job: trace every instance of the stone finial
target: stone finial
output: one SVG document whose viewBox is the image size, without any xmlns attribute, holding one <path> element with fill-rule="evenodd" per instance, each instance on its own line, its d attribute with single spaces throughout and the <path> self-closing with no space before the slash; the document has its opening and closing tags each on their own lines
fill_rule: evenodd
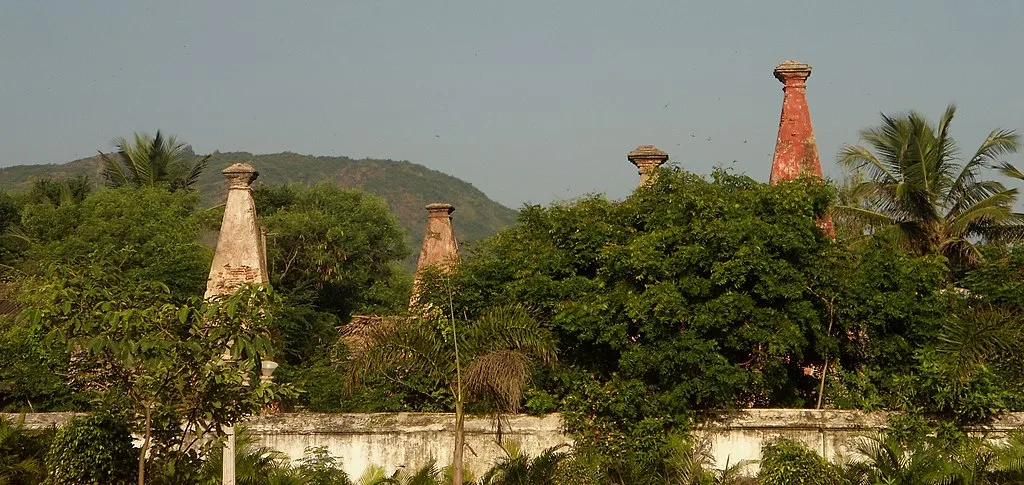
<svg viewBox="0 0 1024 485">
<path fill-rule="evenodd" d="M 248 163 L 235 163 L 224 169 L 222 173 L 229 181 L 229 189 L 248 189 L 258 176 L 258 172 Z"/>
<path fill-rule="evenodd" d="M 781 82 L 787 85 L 794 84 L 805 84 L 806 80 L 810 77 L 812 70 L 810 65 L 793 60 L 788 60 L 779 64 L 774 70 L 774 76 Z"/>
<path fill-rule="evenodd" d="M 657 173 L 659 167 L 667 161 L 669 157 L 668 154 L 655 147 L 654 145 L 641 145 L 627 154 L 628 161 L 637 167 L 640 178 L 638 186 L 644 185 L 653 180 Z"/>
<path fill-rule="evenodd" d="M 455 208 L 453 205 L 445 203 L 431 203 L 424 207 L 429 212 L 428 218 L 435 218 L 448 217 L 454 212 Z"/>
<path fill-rule="evenodd" d="M 792 180 L 802 176 L 812 176 L 822 180 L 823 174 L 806 97 L 806 81 L 812 72 L 809 65 L 792 60 L 787 60 L 776 67 L 773 72 L 776 79 L 783 83 L 784 98 L 780 119 L 778 135 L 769 182 L 773 184 L 781 181 Z M 831 218 L 827 215 L 817 222 L 821 228 L 830 236 L 834 238 L 834 229 Z"/>
<path fill-rule="evenodd" d="M 413 292 L 410 302 L 410 308 L 415 307 L 419 297 L 422 273 L 426 268 L 435 267 L 445 270 L 459 261 L 458 244 L 453 230 L 451 214 L 455 209 L 453 205 L 445 203 L 431 203 L 425 207 L 428 212 L 428 216 L 426 232 L 424 237 L 413 283 Z"/>
<path fill-rule="evenodd" d="M 252 183 L 259 174 L 249 163 L 236 163 L 221 172 L 229 181 L 229 189 L 217 245 L 209 275 L 206 293 L 207 298 L 224 295 L 232 293 L 244 284 L 265 284 L 268 280 L 268 276 L 264 244 L 264 236 L 259 226 L 254 202 L 250 189 Z"/>
</svg>

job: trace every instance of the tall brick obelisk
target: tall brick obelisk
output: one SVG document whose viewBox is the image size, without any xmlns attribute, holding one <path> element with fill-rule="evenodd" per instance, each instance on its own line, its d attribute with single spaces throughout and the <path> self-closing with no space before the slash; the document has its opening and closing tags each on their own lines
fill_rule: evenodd
<svg viewBox="0 0 1024 485">
<path fill-rule="evenodd" d="M 264 284 L 269 281 L 262 235 L 258 222 L 254 201 L 251 192 L 251 185 L 259 174 L 249 163 L 236 163 L 221 171 L 229 182 L 228 194 L 216 249 L 209 275 L 206 293 L 207 298 L 230 294 L 245 284 Z"/>
<path fill-rule="evenodd" d="M 778 65 L 774 70 L 774 75 L 783 85 L 784 97 L 776 146 L 769 183 L 774 184 L 782 181 L 795 179 L 803 175 L 808 175 L 823 179 L 823 174 L 806 97 L 806 82 L 811 74 L 811 66 L 792 60 L 787 60 Z M 834 239 L 835 233 L 831 217 L 827 214 L 816 222 L 824 232 Z"/>
<path fill-rule="evenodd" d="M 410 300 L 410 308 L 416 307 L 421 289 L 422 272 L 427 268 L 434 267 L 445 270 L 459 261 L 458 243 L 453 230 L 451 214 L 455 209 L 453 205 L 445 203 L 432 203 L 425 207 L 428 212 L 427 226 L 414 278 L 412 296 Z"/>
</svg>

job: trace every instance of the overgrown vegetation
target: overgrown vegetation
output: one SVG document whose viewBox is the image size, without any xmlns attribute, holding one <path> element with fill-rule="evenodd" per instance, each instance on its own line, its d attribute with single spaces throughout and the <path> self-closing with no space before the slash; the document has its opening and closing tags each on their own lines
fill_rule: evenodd
<svg viewBox="0 0 1024 485">
<path fill-rule="evenodd" d="M 665 168 L 654 181 L 620 202 L 594 195 L 559 204 L 523 207 L 515 225 L 472 247 L 457 268 L 426 274 L 418 307 L 408 310 L 412 278 L 401 268 L 411 251 L 391 209 L 377 197 L 331 185 L 265 185 L 253 191 L 266 234 L 271 289 L 248 289 L 220 301 L 202 300 L 211 254 L 200 236 L 217 228 L 218 210 L 198 210 L 198 197 L 187 189 L 205 180 L 188 147 L 159 137 L 123 143 L 121 159 L 108 162 L 112 188 L 94 188 L 87 179 L 38 180 L 28 190 L 0 195 L 0 409 L 12 411 L 82 410 L 111 421 L 143 439 L 141 448 L 110 442 L 102 453 L 131 452 L 135 466 L 89 467 L 64 455 L 90 456 L 76 447 L 108 438 L 90 435 L 118 427 L 69 425 L 50 446 L 46 471 L 54 482 L 208 483 L 216 475 L 220 430 L 269 405 L 324 411 L 455 411 L 455 467 L 394 473 L 373 468 L 356 483 L 463 483 L 461 423 L 468 413 L 559 411 L 577 446 L 528 457 L 512 447 L 480 483 L 723 484 L 736 483 L 913 484 L 1021 483 L 1024 442 L 1018 433 L 1003 443 L 985 441 L 962 431 L 1006 412 L 1024 410 L 1024 252 L 1019 245 L 1023 218 L 1014 211 L 1018 189 L 993 180 L 995 174 L 1022 179 L 1020 171 L 999 158 L 1017 151 L 1017 133 L 996 129 L 973 156 L 961 161 L 949 132 L 951 108 L 934 127 L 917 114 L 883 118 L 883 126 L 863 132 L 867 147 L 847 147 L 841 162 L 857 171 L 840 191 L 811 178 L 769 186 L 721 169 L 707 177 Z M 689 431 L 713 413 L 752 407 L 887 410 L 898 416 L 882 434 L 865 438 L 847 463 L 831 464 L 799 442 L 782 440 L 767 444 L 756 477 L 747 462 L 716 471 L 708 445 Z M 242 438 L 239 483 L 353 483 L 327 449 L 310 449 L 298 464 Z M 43 473 L 39 451 L 16 425 L 3 424 L 0 480 L 27 480 Z M 813 222 L 835 208 L 840 241 L 830 240 Z M 275 383 L 257 383 L 260 363 L 269 357 L 283 364 Z M 350 323 L 354 315 L 385 315 L 364 328 Z"/>
</svg>

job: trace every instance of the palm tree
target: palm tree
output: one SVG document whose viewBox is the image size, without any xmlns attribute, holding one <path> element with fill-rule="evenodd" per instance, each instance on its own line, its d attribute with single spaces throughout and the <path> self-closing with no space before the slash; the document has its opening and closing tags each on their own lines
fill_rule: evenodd
<svg viewBox="0 0 1024 485">
<path fill-rule="evenodd" d="M 266 482 L 269 477 L 278 477 L 282 474 L 288 475 L 289 469 L 287 461 L 288 457 L 283 453 L 260 444 L 259 438 L 242 425 L 235 429 L 236 437 L 235 450 L 236 484 L 241 485 L 258 485 Z M 213 447 L 204 466 L 206 475 L 212 477 L 219 477 L 223 468 L 222 444 Z"/>
<path fill-rule="evenodd" d="M 1020 137 L 1014 130 L 994 129 L 977 150 L 965 163 L 959 160 L 956 142 L 949 134 L 949 128 L 956 111 L 955 105 L 949 105 L 935 127 L 917 112 L 892 117 L 884 115 L 882 125 L 861 131 L 860 137 L 868 146 L 845 145 L 839 155 L 839 163 L 849 168 L 865 171 L 867 179 L 854 186 L 853 198 L 861 200 L 862 204 L 837 206 L 838 211 L 849 217 L 861 219 L 873 231 L 892 232 L 900 243 L 919 254 L 942 254 L 955 266 L 973 265 L 982 258 L 975 243 L 981 239 L 993 241 L 1017 241 L 1024 235 L 1024 216 L 1013 211 L 1018 189 L 1008 189 L 1000 182 L 980 179 L 983 170 L 997 170 L 1006 175 L 1020 174 L 1010 164 L 998 161 L 1001 156 L 1017 152 L 1020 147 Z"/>
<path fill-rule="evenodd" d="M 115 144 L 118 149 L 117 157 L 113 158 L 104 153 L 100 153 L 103 166 L 103 175 L 107 185 L 111 187 L 129 186 L 134 187 L 165 187 L 172 191 L 180 189 L 191 190 L 206 167 L 210 154 L 204 157 L 194 164 L 190 164 L 187 158 L 191 152 L 185 144 L 179 142 L 172 136 L 165 138 L 158 129 L 154 138 L 146 134 L 134 134 L 134 143 L 124 138 L 115 139 Z"/>
<path fill-rule="evenodd" d="M 995 483 L 1024 483 L 1024 431 L 1019 429 L 1007 435 L 1005 444 L 995 447 L 995 454 L 994 465 L 992 473 Z"/>
<path fill-rule="evenodd" d="M 509 442 L 501 445 L 507 456 L 496 461 L 494 466 L 486 472 L 481 480 L 479 485 L 547 485 L 555 482 L 558 475 L 559 464 L 568 457 L 568 454 L 559 450 L 567 445 L 560 445 L 546 449 L 539 455 L 531 459 L 528 455 L 524 454 L 518 444 Z"/>
<path fill-rule="evenodd" d="M 893 432 L 881 432 L 875 435 L 864 438 L 855 445 L 854 453 L 861 458 L 847 468 L 847 480 L 852 483 L 907 485 L 931 485 L 937 483 L 950 483 L 955 476 L 955 470 L 944 458 L 939 449 L 919 437 L 905 440 Z"/>
<path fill-rule="evenodd" d="M 453 314 L 448 321 L 437 321 L 426 318 L 393 319 L 387 323 L 367 330 L 360 344 L 351 353 L 352 385 L 358 384 L 365 372 L 379 372 L 397 382 L 403 382 L 402 376 L 391 373 L 400 368 L 403 373 L 419 373 L 442 385 L 453 397 L 455 409 L 455 435 L 452 468 L 453 485 L 463 485 L 462 457 L 465 445 L 464 426 L 466 404 L 473 400 L 492 404 L 498 412 L 517 413 L 521 402 L 523 389 L 529 376 L 531 365 L 535 359 L 550 365 L 555 359 L 554 342 L 549 331 L 541 327 L 522 305 L 504 305 L 491 308 L 469 323 L 456 322 Z"/>
</svg>

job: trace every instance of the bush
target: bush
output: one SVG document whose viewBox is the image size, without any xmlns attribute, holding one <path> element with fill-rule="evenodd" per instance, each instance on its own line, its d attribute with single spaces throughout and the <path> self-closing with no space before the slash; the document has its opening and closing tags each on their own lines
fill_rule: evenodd
<svg viewBox="0 0 1024 485">
<path fill-rule="evenodd" d="M 137 457 L 127 425 L 122 421 L 110 415 L 94 415 L 86 417 L 73 419 L 56 433 L 45 461 L 48 471 L 48 483 L 55 485 L 126 485 L 134 482 L 137 465 Z"/>
<path fill-rule="evenodd" d="M 819 455 L 801 443 L 788 439 L 780 438 L 763 446 L 762 451 L 761 469 L 758 475 L 758 484 L 763 485 L 839 485 L 839 476 L 834 467 Z"/>
</svg>

